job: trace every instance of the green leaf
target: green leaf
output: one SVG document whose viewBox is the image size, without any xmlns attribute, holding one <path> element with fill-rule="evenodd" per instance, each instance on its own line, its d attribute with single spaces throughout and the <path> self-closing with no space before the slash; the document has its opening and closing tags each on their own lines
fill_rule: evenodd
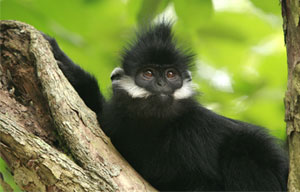
<svg viewBox="0 0 300 192">
<path fill-rule="evenodd" d="M 277 3 L 271 3 L 270 0 L 251 0 L 252 3 L 257 7 L 261 9 L 265 12 L 267 13 L 271 13 L 276 15 L 280 15 L 281 13 L 280 11 L 281 9 L 279 0 L 276 0 Z M 273 1 L 275 0 L 271 0 Z"/>
<path fill-rule="evenodd" d="M 178 19 L 180 20 L 190 27 L 195 28 L 196 28 L 208 22 L 208 18 L 210 18 L 213 12 L 213 8 L 212 1 L 210 0 L 173 0 L 175 8 L 176 14 L 178 15 Z"/>
<path fill-rule="evenodd" d="M 169 1 L 157 0 L 143 0 L 143 1 L 140 8 L 138 15 L 137 13 L 138 23 L 142 25 L 149 22 L 153 20 L 157 14 L 167 6 L 167 3 L 165 3 Z"/>
<path fill-rule="evenodd" d="M 6 167 L 6 163 L 1 157 L 0 159 L 0 172 L 2 175 L 4 180 L 14 191 L 18 191 L 21 192 L 21 189 L 15 184 L 14 179 L 12 175 L 8 170 L 7 165 Z M 0 187 L 0 191 L 4 191 L 1 186 Z"/>
<path fill-rule="evenodd" d="M 232 72 L 237 73 L 242 69 L 241 61 L 246 60 L 248 57 L 250 48 L 255 45 L 275 30 L 268 23 L 256 16 L 251 14 L 243 13 L 217 12 L 211 20 L 211 21 L 207 23 L 197 30 L 198 38 L 195 38 L 194 42 L 202 58 L 211 63 L 215 65 L 221 66 L 225 66 Z"/>
</svg>

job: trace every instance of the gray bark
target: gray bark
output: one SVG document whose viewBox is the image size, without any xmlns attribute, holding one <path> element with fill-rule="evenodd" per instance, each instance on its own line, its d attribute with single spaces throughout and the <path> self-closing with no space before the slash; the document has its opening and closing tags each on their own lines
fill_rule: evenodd
<svg viewBox="0 0 300 192">
<path fill-rule="evenodd" d="M 286 46 L 287 50 L 288 66 L 288 87 L 285 98 L 286 113 L 287 133 L 289 149 L 290 165 L 290 170 L 288 184 L 288 188 L 290 192 L 296 192 L 300 191 L 300 107 L 300 42 L 300 0 L 282 0 L 281 3 L 282 7 L 283 25 Z"/>
</svg>

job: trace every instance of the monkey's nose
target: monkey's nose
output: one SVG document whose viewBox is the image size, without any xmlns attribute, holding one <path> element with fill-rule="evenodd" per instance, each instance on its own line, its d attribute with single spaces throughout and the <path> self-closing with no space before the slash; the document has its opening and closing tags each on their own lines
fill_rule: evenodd
<svg viewBox="0 0 300 192">
<path fill-rule="evenodd" d="M 166 82 L 162 81 L 164 80 L 159 80 L 158 82 L 157 80 L 157 85 L 161 87 L 162 87 L 166 86 Z"/>
</svg>

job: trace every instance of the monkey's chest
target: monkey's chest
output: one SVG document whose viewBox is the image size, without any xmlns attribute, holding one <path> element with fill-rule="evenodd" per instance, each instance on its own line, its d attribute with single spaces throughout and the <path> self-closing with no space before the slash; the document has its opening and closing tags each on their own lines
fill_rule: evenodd
<svg viewBox="0 0 300 192">
<path fill-rule="evenodd" d="M 113 134 L 110 135 L 112 142 L 125 159 L 130 163 L 130 165 L 155 187 L 161 190 L 181 190 L 191 189 L 203 182 L 203 186 L 208 183 L 212 183 L 215 181 L 210 181 L 213 174 L 210 174 L 210 170 L 208 167 L 215 163 L 207 159 L 218 159 L 213 157 L 207 157 L 215 154 L 212 152 L 208 152 L 210 143 L 204 140 L 196 140 L 192 137 L 198 137 L 196 132 L 191 132 L 188 130 L 193 130 L 192 127 L 183 129 L 181 124 L 175 123 L 174 124 L 159 122 L 151 122 L 151 123 L 140 121 L 131 122 L 130 120 L 124 118 L 121 120 L 122 124 L 115 124 L 113 128 Z M 109 121 L 113 123 L 118 121 Z"/>
<path fill-rule="evenodd" d="M 133 135 L 125 135 L 121 138 L 112 139 L 112 141 L 118 150 L 137 172 L 138 172 L 148 181 L 157 188 L 162 189 L 166 186 L 169 191 L 171 186 L 176 190 L 183 190 L 188 186 L 195 184 L 194 178 L 208 178 L 205 174 L 201 172 L 200 168 L 197 161 L 193 155 L 187 152 L 191 149 L 186 148 L 186 144 L 181 143 L 181 139 L 175 137 L 171 135 L 157 135 L 155 136 L 150 134 L 142 135 L 135 134 Z M 191 179 L 190 176 L 191 172 L 196 176 Z M 197 151 L 196 146 L 188 146 L 196 148 L 192 149 Z"/>
</svg>

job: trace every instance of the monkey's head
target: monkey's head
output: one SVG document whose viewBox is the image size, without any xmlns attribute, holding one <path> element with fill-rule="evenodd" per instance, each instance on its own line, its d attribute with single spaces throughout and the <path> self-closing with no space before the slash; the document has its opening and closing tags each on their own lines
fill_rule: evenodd
<svg viewBox="0 0 300 192">
<path fill-rule="evenodd" d="M 181 100 L 188 99 L 194 95 L 194 90 L 189 69 L 192 62 L 192 55 L 176 46 L 176 44 L 171 31 L 171 25 L 168 23 L 161 23 L 144 29 L 137 34 L 137 39 L 125 49 L 122 59 L 122 68 L 117 68 L 112 72 L 111 77 L 114 95 L 124 93 L 124 92 L 133 100 L 138 103 L 142 109 L 149 110 L 156 114 L 164 110 L 173 110 L 179 102 Z"/>
</svg>

